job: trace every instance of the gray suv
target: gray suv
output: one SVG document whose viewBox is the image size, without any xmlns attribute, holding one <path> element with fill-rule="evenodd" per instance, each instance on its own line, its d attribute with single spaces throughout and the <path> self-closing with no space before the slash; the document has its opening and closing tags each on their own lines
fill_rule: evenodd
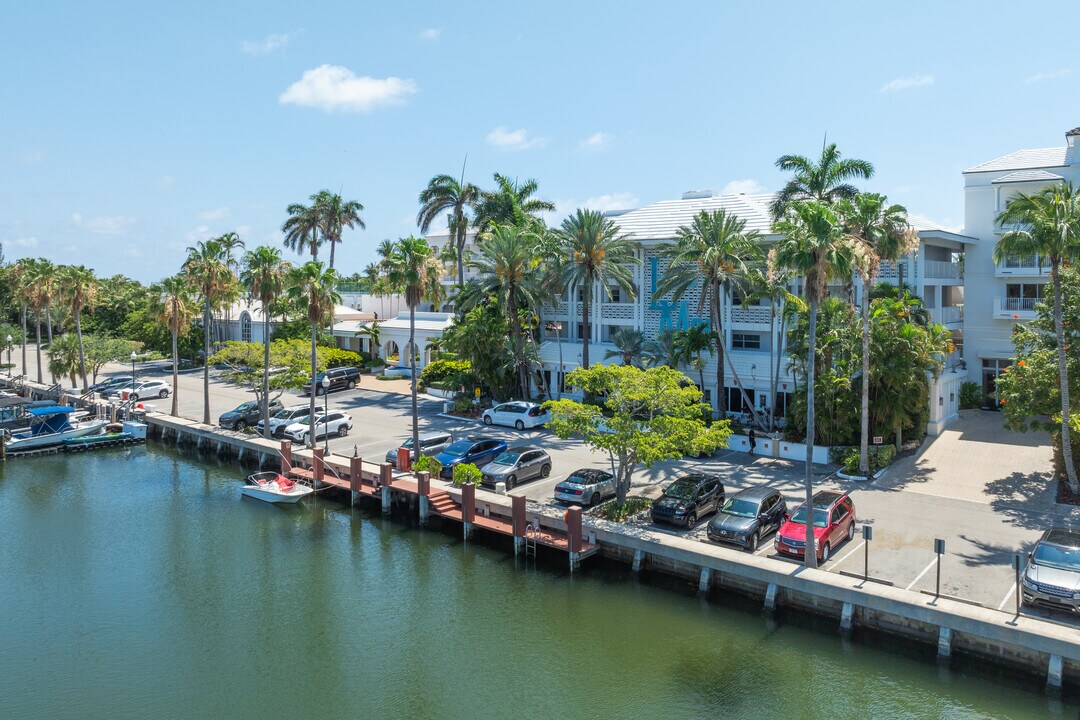
<svg viewBox="0 0 1080 720">
<path fill-rule="evenodd" d="M 1029 554 L 1022 582 L 1022 601 L 1028 605 L 1041 605 L 1073 612 L 1080 612 L 1080 532 L 1064 528 L 1054 528 L 1046 531 Z"/>
<path fill-rule="evenodd" d="M 454 442 L 454 435 L 449 432 L 434 432 L 419 435 L 421 455 L 431 456 L 443 451 L 448 446 Z M 388 450 L 385 457 L 386 462 L 396 467 L 398 448 L 403 447 L 412 450 L 413 444 L 411 437 L 399 446 Z"/>
</svg>

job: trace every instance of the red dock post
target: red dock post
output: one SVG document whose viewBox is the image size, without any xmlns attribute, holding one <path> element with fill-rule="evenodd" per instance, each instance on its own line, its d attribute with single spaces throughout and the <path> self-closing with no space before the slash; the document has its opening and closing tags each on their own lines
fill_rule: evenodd
<svg viewBox="0 0 1080 720">
<path fill-rule="evenodd" d="M 569 557 L 570 567 L 571 571 L 577 569 L 580 559 L 580 554 L 582 551 L 582 507 L 575 505 L 568 509 L 565 516 L 567 525 L 567 530 Z"/>
<path fill-rule="evenodd" d="M 354 505 L 358 494 L 361 492 L 362 484 L 362 459 L 358 457 L 354 457 L 350 459 L 350 480 L 351 502 Z"/>
<path fill-rule="evenodd" d="M 280 444 L 281 466 L 281 474 L 286 476 L 292 467 L 292 444 L 290 440 L 281 440 Z"/>
<path fill-rule="evenodd" d="M 475 515 L 475 493 L 476 487 L 471 484 L 461 485 L 462 520 L 463 519 L 464 535 L 466 538 L 471 537 Z"/>
<path fill-rule="evenodd" d="M 324 452 L 322 448 L 314 448 L 312 462 L 313 468 L 314 488 L 319 488 L 323 479 L 325 469 Z"/>
<path fill-rule="evenodd" d="M 393 469 L 391 465 L 384 462 L 380 467 L 380 478 L 382 510 L 383 514 L 389 514 L 391 511 L 391 489 Z"/>
<path fill-rule="evenodd" d="M 430 492 L 430 473 L 425 471 L 421 471 L 416 473 L 419 502 L 419 520 L 422 526 L 426 524 L 429 516 L 429 503 L 428 496 Z"/>
<path fill-rule="evenodd" d="M 511 496 L 512 502 L 512 528 L 514 543 L 515 554 L 519 553 L 522 548 L 523 548 L 527 522 L 526 507 L 526 497 L 522 495 Z"/>
</svg>

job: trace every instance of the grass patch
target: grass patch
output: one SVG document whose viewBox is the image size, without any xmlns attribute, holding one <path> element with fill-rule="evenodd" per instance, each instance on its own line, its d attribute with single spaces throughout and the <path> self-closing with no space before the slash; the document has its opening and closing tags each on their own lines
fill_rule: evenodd
<svg viewBox="0 0 1080 720">
<path fill-rule="evenodd" d="M 400 379 L 402 379 L 396 376 L 392 376 L 384 374 L 379 374 L 375 376 L 376 380 L 386 381 Z"/>
<path fill-rule="evenodd" d="M 650 499 L 643 497 L 630 497 L 621 505 L 617 504 L 614 500 L 603 504 L 596 511 L 597 515 L 607 520 L 618 522 L 622 522 L 650 507 L 652 502 Z"/>
</svg>

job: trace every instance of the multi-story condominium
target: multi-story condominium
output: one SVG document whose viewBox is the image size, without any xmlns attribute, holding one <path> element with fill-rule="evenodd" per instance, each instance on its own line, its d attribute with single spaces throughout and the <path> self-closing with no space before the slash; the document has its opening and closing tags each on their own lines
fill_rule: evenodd
<svg viewBox="0 0 1080 720">
<path fill-rule="evenodd" d="M 967 300 L 964 331 L 965 351 L 970 381 L 979 382 L 983 389 L 985 407 L 996 408 L 995 381 L 1014 356 L 1011 334 L 1015 323 L 1033 319 L 1035 304 L 1041 301 L 1048 289 L 1049 267 L 1045 259 L 1037 257 L 1005 257 L 999 264 L 993 261 L 993 250 L 1006 228 L 996 223 L 996 217 L 1017 193 L 1031 193 L 1063 181 L 1080 183 L 1080 127 L 1066 132 L 1066 146 L 1017 151 L 965 170 L 965 233 L 979 239 L 966 253 L 964 261 Z"/>
</svg>

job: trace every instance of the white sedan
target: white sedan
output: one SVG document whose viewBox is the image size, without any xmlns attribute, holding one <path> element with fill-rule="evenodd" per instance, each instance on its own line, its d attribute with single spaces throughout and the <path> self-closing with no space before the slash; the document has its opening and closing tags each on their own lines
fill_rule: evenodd
<svg viewBox="0 0 1080 720">
<path fill-rule="evenodd" d="M 130 383 L 116 389 L 107 391 L 107 394 L 116 396 L 122 398 L 126 395 L 129 399 L 134 400 L 153 398 L 159 398 L 163 399 L 168 397 L 172 391 L 171 385 L 167 382 L 163 380 L 150 380 L 139 382 L 133 387 Z"/>
<path fill-rule="evenodd" d="M 529 402 L 510 402 L 497 405 L 483 412 L 483 422 L 488 425 L 502 425 L 514 427 L 519 430 L 541 426 L 547 423 L 550 419 L 550 413 L 542 409 L 541 405 Z"/>
<path fill-rule="evenodd" d="M 340 412 L 332 412 L 326 415 L 317 417 L 315 421 L 315 438 L 321 438 L 328 435 L 335 435 L 341 437 L 347 436 L 353 425 L 351 414 Z M 311 427 L 309 420 L 305 419 L 287 426 L 284 432 L 285 437 L 304 444 L 309 444 Z"/>
</svg>

